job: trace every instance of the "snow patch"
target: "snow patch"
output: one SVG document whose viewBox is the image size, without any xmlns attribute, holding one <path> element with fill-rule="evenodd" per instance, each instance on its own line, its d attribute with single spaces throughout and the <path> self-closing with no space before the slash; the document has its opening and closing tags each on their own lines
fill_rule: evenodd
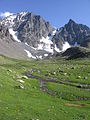
<svg viewBox="0 0 90 120">
<path fill-rule="evenodd" d="M 33 56 L 28 50 L 24 49 L 24 50 L 27 54 L 29 58 L 36 59 L 42 59 L 43 57 L 41 55 L 37 56 L 39 55 Z"/>
<path fill-rule="evenodd" d="M 17 37 L 18 33 L 14 31 L 12 30 L 14 29 L 9 29 L 9 31 L 10 33 L 17 42 L 21 42 Z"/>
<path fill-rule="evenodd" d="M 53 45 L 52 38 L 56 33 L 58 31 L 54 30 L 51 36 L 47 36 L 46 38 L 44 37 L 43 36 L 41 40 L 40 38 L 40 44 L 38 44 L 38 50 L 44 50 L 52 54 L 54 54 L 54 49 L 57 51 L 58 52 L 60 52 L 59 47 L 58 49 L 56 45 L 55 44 L 55 48 L 53 48 Z"/>
<path fill-rule="evenodd" d="M 14 24 L 14 20 L 16 17 L 16 15 L 12 14 L 14 15 L 7 16 L 4 20 L 3 22 L 4 24 L 9 26 L 9 28 L 13 28 L 12 27 Z"/>
<path fill-rule="evenodd" d="M 44 43 L 47 44 L 53 44 L 53 43 L 48 35 L 46 38 L 42 37 L 43 38 L 39 41 Z"/>
<path fill-rule="evenodd" d="M 26 12 L 22 12 L 19 14 L 23 16 L 22 17 L 26 15 L 28 13 Z"/>
<path fill-rule="evenodd" d="M 27 54 L 29 58 L 37 59 L 36 58 L 36 57 L 31 54 L 28 50 L 24 49 L 24 50 Z"/>
<path fill-rule="evenodd" d="M 26 42 L 25 45 L 29 46 Z"/>
<path fill-rule="evenodd" d="M 55 35 L 57 31 L 55 29 L 52 34 L 54 36 Z"/>
<path fill-rule="evenodd" d="M 44 50 L 47 51 L 51 53 L 53 53 L 53 49 L 52 46 L 53 42 L 51 41 L 51 37 L 47 36 L 45 39 L 43 36 L 41 40 L 40 38 L 40 44 L 38 44 L 38 48 L 36 49 L 40 50 Z"/>
<path fill-rule="evenodd" d="M 24 81 L 22 80 L 17 80 L 17 82 L 24 83 Z"/>
<path fill-rule="evenodd" d="M 42 58 L 41 54 L 40 56 L 36 56 L 37 59 L 42 59 Z"/>
<path fill-rule="evenodd" d="M 47 55 L 49 54 L 44 54 L 45 57 L 49 56 Z"/>
<path fill-rule="evenodd" d="M 67 49 L 71 47 L 69 43 L 67 42 L 66 41 L 63 45 L 63 47 L 62 51 L 66 51 Z"/>
<path fill-rule="evenodd" d="M 59 49 L 59 47 L 58 49 L 55 43 L 55 49 L 54 47 L 55 51 L 60 52 L 61 52 Z"/>
<path fill-rule="evenodd" d="M 28 13 L 26 12 L 22 12 L 17 15 L 17 20 L 20 22 L 24 22 L 25 20 L 25 18 L 22 18 Z"/>
</svg>

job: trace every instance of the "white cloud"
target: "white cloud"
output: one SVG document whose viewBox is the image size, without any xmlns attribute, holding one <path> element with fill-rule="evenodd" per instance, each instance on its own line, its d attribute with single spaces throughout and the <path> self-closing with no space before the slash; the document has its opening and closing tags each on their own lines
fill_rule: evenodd
<svg viewBox="0 0 90 120">
<path fill-rule="evenodd" d="M 11 13 L 7 11 L 5 12 L 0 13 L 0 17 L 5 18 L 3 17 L 7 17 L 13 14 L 14 13 Z"/>
</svg>

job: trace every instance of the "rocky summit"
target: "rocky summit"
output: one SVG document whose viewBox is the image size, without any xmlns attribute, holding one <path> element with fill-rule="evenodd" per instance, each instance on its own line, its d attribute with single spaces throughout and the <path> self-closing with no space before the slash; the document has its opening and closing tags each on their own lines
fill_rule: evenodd
<svg viewBox="0 0 90 120">
<path fill-rule="evenodd" d="M 68 23 L 63 27 L 56 31 L 58 32 L 54 35 L 53 39 L 58 47 L 62 49 L 62 47 L 61 47 L 63 43 L 68 42 L 70 46 L 74 46 L 81 45 L 83 41 L 84 42 L 86 39 L 86 37 L 90 35 L 90 28 L 85 25 L 75 23 L 74 21 L 70 19 Z"/>
<path fill-rule="evenodd" d="M 69 21 L 65 26 L 58 29 L 55 29 L 55 28 L 51 26 L 49 22 L 44 20 L 40 15 L 35 15 L 34 13 L 26 12 L 22 12 L 20 13 L 14 14 L 4 18 L 0 20 L 0 54 L 2 54 L 13 58 L 34 59 L 40 59 L 44 58 L 49 57 L 57 53 L 63 52 L 67 50 L 69 48 L 73 46 L 81 46 L 90 48 L 89 45 L 90 39 L 90 28 L 85 25 L 79 24 L 78 24 L 71 19 Z M 85 44 L 86 42 L 86 46 Z"/>
</svg>

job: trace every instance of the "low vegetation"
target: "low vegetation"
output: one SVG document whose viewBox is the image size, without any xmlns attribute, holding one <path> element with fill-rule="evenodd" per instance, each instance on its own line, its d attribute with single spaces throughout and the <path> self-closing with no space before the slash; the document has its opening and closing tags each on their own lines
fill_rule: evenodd
<svg viewBox="0 0 90 120">
<path fill-rule="evenodd" d="M 90 120 L 90 60 L 88 59 L 65 60 L 56 59 L 35 61 L 28 61 L 16 60 L 12 59 L 2 56 L 0 56 L 0 120 Z"/>
</svg>

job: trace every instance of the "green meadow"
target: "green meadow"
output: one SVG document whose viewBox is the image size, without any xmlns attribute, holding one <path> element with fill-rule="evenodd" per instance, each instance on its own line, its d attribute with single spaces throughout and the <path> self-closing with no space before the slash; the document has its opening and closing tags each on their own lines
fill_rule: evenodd
<svg viewBox="0 0 90 120">
<path fill-rule="evenodd" d="M 61 59 L 54 59 L 30 61 L 18 60 L 8 58 L 4 56 L 0 56 L 0 120 L 90 120 L 90 60 L 88 59 L 65 60 Z"/>
</svg>

